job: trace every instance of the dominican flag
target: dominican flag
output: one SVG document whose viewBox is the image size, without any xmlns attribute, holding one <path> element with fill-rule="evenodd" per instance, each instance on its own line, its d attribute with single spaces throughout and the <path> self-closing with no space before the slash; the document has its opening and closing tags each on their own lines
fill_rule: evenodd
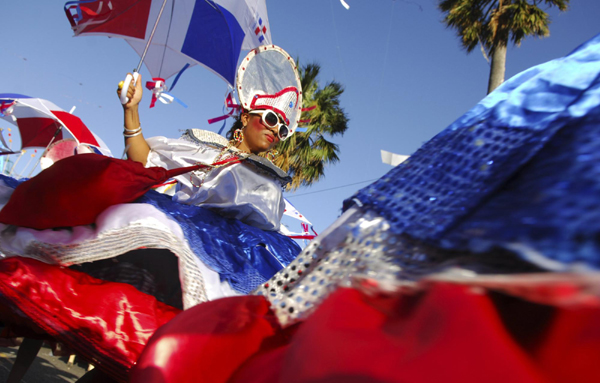
<svg viewBox="0 0 600 383">
<path fill-rule="evenodd" d="M 101 35 L 124 38 L 141 57 L 164 2 L 166 3 L 144 62 L 153 78 L 167 79 L 190 66 L 201 64 L 212 71 L 230 84 L 234 85 L 237 63 L 242 49 L 247 50 L 253 49 L 263 44 L 271 44 L 271 38 L 265 0 L 84 0 L 65 3 L 65 10 L 75 35 Z"/>
</svg>

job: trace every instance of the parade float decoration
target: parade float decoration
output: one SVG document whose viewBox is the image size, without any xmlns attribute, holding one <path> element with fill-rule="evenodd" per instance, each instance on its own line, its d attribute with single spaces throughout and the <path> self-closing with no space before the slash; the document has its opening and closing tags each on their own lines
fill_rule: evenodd
<svg viewBox="0 0 600 383">
<path fill-rule="evenodd" d="M 69 113 L 50 101 L 20 94 L 4 93 L 0 96 L 1 113 L 0 118 L 18 127 L 21 140 L 21 150 L 36 148 L 43 148 L 39 161 L 41 168 L 45 169 L 58 160 L 77 153 L 89 153 L 93 152 L 106 155 L 112 154 L 104 142 L 83 123 L 81 119 L 72 113 L 74 108 Z M 36 168 L 37 164 L 29 171 L 29 177 Z"/>
</svg>

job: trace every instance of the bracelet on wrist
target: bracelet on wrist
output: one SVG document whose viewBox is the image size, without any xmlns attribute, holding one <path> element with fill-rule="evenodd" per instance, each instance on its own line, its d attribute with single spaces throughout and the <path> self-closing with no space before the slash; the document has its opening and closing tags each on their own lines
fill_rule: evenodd
<svg viewBox="0 0 600 383">
<path fill-rule="evenodd" d="M 142 132 L 141 128 L 134 133 L 131 134 L 127 134 L 124 130 L 123 135 L 125 138 L 129 138 L 137 136 L 141 134 Z"/>
<path fill-rule="evenodd" d="M 124 126 L 124 131 L 127 133 L 131 134 L 133 133 L 137 133 L 140 129 L 141 131 L 141 125 L 136 129 L 132 130 L 128 129 L 125 127 Z"/>
</svg>

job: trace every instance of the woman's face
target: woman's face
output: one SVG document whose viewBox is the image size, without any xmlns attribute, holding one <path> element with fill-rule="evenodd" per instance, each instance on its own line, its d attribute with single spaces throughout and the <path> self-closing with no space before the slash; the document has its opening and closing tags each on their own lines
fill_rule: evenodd
<svg viewBox="0 0 600 383">
<path fill-rule="evenodd" d="M 242 123 L 246 127 L 242 129 L 244 138 L 239 148 L 255 154 L 268 151 L 274 147 L 279 141 L 279 139 L 276 128 L 272 128 L 264 124 L 260 115 L 250 113 L 242 113 Z"/>
</svg>

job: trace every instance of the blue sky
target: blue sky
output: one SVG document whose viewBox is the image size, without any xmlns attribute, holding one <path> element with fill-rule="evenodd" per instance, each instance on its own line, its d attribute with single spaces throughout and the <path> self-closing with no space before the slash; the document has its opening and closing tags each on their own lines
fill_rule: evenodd
<svg viewBox="0 0 600 383">
<path fill-rule="evenodd" d="M 478 50 L 468 55 L 461 48 L 453 30 L 445 28 L 435 0 L 345 0 L 351 7 L 347 11 L 338 0 L 266 0 L 273 43 L 280 46 L 302 62 L 315 62 L 321 66 L 320 82 L 338 81 L 346 87 L 341 102 L 350 119 L 348 132 L 343 136 L 332 138 L 340 147 L 340 162 L 327 168 L 325 179 L 310 187 L 285 194 L 292 204 L 312 221 L 317 231 L 322 231 L 339 216 L 343 200 L 392 169 L 381 162 L 380 149 L 408 155 L 468 110 L 486 95 L 489 66 Z M 123 40 L 88 36 L 74 37 L 63 10 L 64 0 L 13 0 L 3 4 L 0 14 L 0 28 L 3 38 L 0 47 L 0 93 L 19 93 L 50 100 L 67 111 L 76 106 L 75 114 L 91 129 L 103 139 L 117 157 L 122 151 L 122 109 L 115 93 L 117 83 L 138 64 L 139 58 Z M 204 68 L 196 66 L 184 73 L 173 93 L 188 105 L 187 109 L 175 104 L 148 109 L 150 94 L 146 92 L 140 111 L 145 136 L 161 135 L 178 138 L 181 129 L 198 128 L 218 131 L 220 124 L 208 125 L 207 119 L 221 115 L 226 86 L 222 80 Z M 573 0 L 569 12 L 559 14 L 551 9 L 551 36 L 544 39 L 529 38 L 519 47 L 509 47 L 507 59 L 507 78 L 533 66 L 565 55 L 582 43 L 599 33 L 600 0 Z M 145 68 L 140 72 L 146 81 L 150 77 Z M 12 126 L 0 120 L 0 129 Z"/>
</svg>

